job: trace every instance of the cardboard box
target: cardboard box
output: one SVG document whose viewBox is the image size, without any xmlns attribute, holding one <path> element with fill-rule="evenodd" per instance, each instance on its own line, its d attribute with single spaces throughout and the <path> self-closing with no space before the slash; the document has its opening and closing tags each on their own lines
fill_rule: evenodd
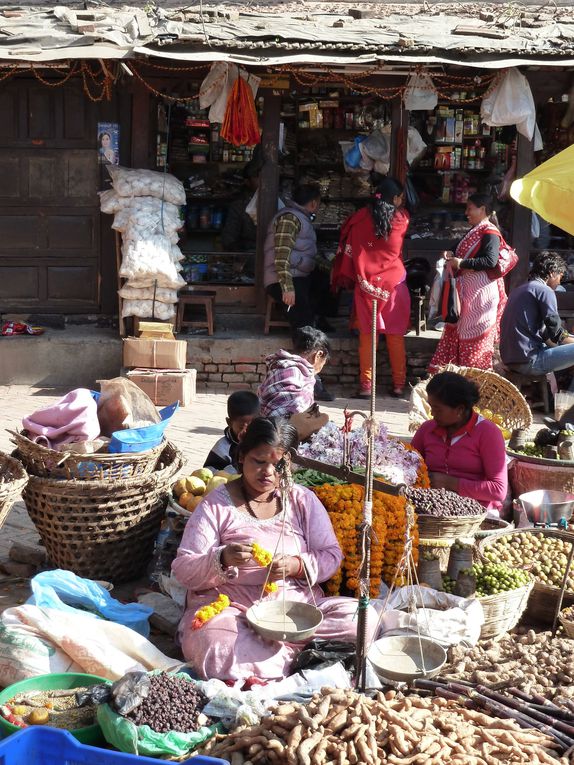
<svg viewBox="0 0 574 765">
<path fill-rule="evenodd" d="M 123 345 L 123 367 L 131 367 L 176 370 L 185 370 L 186 365 L 187 345 L 185 341 L 162 339 L 141 338 L 124 338 Z"/>
<path fill-rule="evenodd" d="M 196 369 L 178 370 L 162 370 L 136 369 L 127 373 L 127 377 L 145 392 L 157 406 L 166 406 L 179 401 L 181 407 L 187 406 L 195 400 L 196 388 Z"/>
</svg>

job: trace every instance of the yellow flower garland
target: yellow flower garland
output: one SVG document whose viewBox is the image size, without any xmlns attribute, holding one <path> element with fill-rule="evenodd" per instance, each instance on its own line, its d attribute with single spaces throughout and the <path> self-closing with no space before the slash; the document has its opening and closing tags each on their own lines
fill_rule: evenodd
<svg viewBox="0 0 574 765">
<path fill-rule="evenodd" d="M 196 611 L 192 624 L 192 629 L 199 629 L 208 621 L 221 612 L 230 605 L 230 600 L 228 596 L 224 594 L 219 594 L 218 598 L 214 601 Z"/>
<path fill-rule="evenodd" d="M 257 543 L 253 541 L 252 546 L 252 555 L 257 564 L 262 567 L 266 567 L 270 565 L 272 561 L 272 554 Z M 278 586 L 276 582 L 269 582 L 265 585 L 264 589 L 266 593 L 270 593 L 278 591 Z"/>
</svg>

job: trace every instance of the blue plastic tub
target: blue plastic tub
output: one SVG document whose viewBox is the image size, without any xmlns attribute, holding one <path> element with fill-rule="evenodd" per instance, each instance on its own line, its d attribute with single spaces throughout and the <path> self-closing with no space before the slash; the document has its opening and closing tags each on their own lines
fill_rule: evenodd
<svg viewBox="0 0 574 765">
<path fill-rule="evenodd" d="M 0 765 L 157 765 L 160 761 L 156 759 L 118 752 L 80 744 L 66 731 L 41 726 L 28 728 L 0 742 Z M 229 765 L 227 761 L 221 759 L 202 756 L 197 756 L 184 761 L 192 765 Z"/>
</svg>

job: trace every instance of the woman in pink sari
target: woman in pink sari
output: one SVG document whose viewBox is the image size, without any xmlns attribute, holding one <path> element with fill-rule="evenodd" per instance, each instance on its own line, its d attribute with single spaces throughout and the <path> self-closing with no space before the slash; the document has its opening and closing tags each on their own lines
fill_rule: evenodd
<svg viewBox="0 0 574 765">
<path fill-rule="evenodd" d="M 289 493 L 286 507 L 282 506 L 279 483 L 291 450 L 297 447 L 297 431 L 285 419 L 257 418 L 250 424 L 240 445 L 241 478 L 211 492 L 198 506 L 188 522 L 172 570 L 178 581 L 188 588 L 187 608 L 179 627 L 179 636 L 184 656 L 202 677 L 226 680 L 246 680 L 250 678 L 277 679 L 289 675 L 289 666 L 304 644 L 265 640 L 251 628 L 245 616 L 247 609 L 261 598 L 266 578 L 278 584 L 278 592 L 265 595 L 266 599 L 285 599 L 314 603 L 323 613 L 323 622 L 313 637 L 355 642 L 357 600 L 343 597 L 325 598 L 320 583 L 330 578 L 341 566 L 342 554 L 326 510 L 311 491 L 295 484 Z M 196 611 L 216 599 L 221 592 L 229 597 L 231 605 L 196 629 L 192 627 Z M 268 570 L 259 566 L 252 555 L 253 541 L 276 555 Z M 377 620 L 374 611 L 368 610 L 369 633 L 373 633 Z"/>
<path fill-rule="evenodd" d="M 446 257 L 457 276 L 456 282 L 460 300 L 460 317 L 456 323 L 446 324 L 441 338 L 429 366 L 429 371 L 434 372 L 450 363 L 460 366 L 491 369 L 495 344 L 498 340 L 500 321 L 507 298 L 502 278 L 492 278 L 488 272 L 498 264 L 502 239 L 501 233 L 490 219 L 493 211 L 489 196 L 485 194 L 470 195 L 466 208 L 466 216 L 472 227 L 456 248 L 455 256 Z"/>
</svg>

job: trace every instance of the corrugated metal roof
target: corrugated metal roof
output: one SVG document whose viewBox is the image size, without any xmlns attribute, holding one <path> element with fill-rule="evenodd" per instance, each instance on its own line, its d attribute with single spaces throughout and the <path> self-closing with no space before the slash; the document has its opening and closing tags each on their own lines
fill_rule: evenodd
<svg viewBox="0 0 574 765">
<path fill-rule="evenodd" d="M 553 64 L 574 57 L 574 16 L 571 9 L 551 5 L 539 10 L 511 5 L 443 4 L 434 6 L 357 3 L 258 2 L 216 4 L 204 0 L 202 14 L 197 4 L 182 10 L 165 6 L 145 12 L 142 7 L 120 7 L 98 6 L 86 11 L 60 6 L 49 8 L 2 6 L 0 10 L 0 58 L 13 60 L 55 60 L 67 58 L 118 58 L 141 54 L 193 59 L 222 58 L 256 64 L 276 64 L 282 61 L 358 61 L 400 60 L 413 62 L 433 59 L 454 63 L 491 66 L 500 59 Z"/>
</svg>

